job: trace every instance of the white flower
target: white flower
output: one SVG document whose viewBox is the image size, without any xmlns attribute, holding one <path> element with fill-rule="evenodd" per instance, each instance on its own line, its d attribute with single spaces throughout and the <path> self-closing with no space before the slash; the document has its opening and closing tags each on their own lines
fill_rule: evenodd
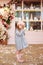
<svg viewBox="0 0 43 65">
<path fill-rule="evenodd" d="M 3 24 L 0 22 L 0 41 L 2 38 L 2 40 L 6 39 L 6 33 L 5 35 L 6 30 Z"/>
</svg>

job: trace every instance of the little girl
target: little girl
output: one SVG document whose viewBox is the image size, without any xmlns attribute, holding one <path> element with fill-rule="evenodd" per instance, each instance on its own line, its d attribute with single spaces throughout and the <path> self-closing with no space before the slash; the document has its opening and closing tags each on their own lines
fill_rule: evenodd
<svg viewBox="0 0 43 65">
<path fill-rule="evenodd" d="M 25 25 L 23 22 L 18 22 L 16 26 L 16 33 L 15 38 L 16 46 L 17 50 L 16 55 L 18 62 L 24 62 L 24 59 L 23 61 L 22 56 L 21 51 L 28 46 L 26 42 L 25 38 L 24 34 L 25 35 L 24 29 Z"/>
</svg>

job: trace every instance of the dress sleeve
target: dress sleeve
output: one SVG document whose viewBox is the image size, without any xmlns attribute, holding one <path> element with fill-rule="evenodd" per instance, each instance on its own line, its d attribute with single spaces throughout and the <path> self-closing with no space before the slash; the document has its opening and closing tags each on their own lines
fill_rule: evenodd
<svg viewBox="0 0 43 65">
<path fill-rule="evenodd" d="M 25 30 L 23 28 L 22 32 L 24 36 L 25 34 Z"/>
</svg>

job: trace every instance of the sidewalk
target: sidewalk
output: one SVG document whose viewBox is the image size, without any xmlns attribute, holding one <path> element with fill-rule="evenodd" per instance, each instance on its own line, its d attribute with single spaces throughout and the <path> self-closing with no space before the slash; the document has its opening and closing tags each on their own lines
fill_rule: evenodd
<svg viewBox="0 0 43 65">
<path fill-rule="evenodd" d="M 15 45 L 5 45 L 7 46 L 3 45 L 4 46 L 0 45 L 0 65 L 43 65 L 43 44 L 32 44 L 28 46 L 29 47 L 25 49 L 21 52 L 24 52 L 23 58 L 26 59 L 26 62 L 22 63 L 18 63 L 16 59 L 16 53 L 15 55 L 16 50 Z"/>
</svg>

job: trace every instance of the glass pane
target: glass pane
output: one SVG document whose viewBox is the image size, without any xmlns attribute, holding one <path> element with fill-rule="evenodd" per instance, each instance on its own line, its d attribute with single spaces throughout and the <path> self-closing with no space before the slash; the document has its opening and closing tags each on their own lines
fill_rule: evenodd
<svg viewBox="0 0 43 65">
<path fill-rule="evenodd" d="M 31 22 L 30 25 L 30 29 L 32 26 L 33 30 L 41 30 L 41 22 Z"/>
<path fill-rule="evenodd" d="M 30 22 L 25 22 L 25 28 L 26 30 L 30 30 Z"/>
<path fill-rule="evenodd" d="M 17 21 L 20 17 L 22 20 L 22 12 L 18 11 L 16 12 L 15 13 L 15 18 Z"/>
<path fill-rule="evenodd" d="M 24 19 L 29 20 L 40 20 L 41 14 L 41 12 L 24 12 Z"/>
<path fill-rule="evenodd" d="M 41 12 L 34 12 L 33 15 L 34 20 L 40 20 L 41 14 Z"/>
<path fill-rule="evenodd" d="M 27 22 L 29 23 L 25 22 L 25 28 L 28 30 L 41 30 L 41 22 Z"/>
<path fill-rule="evenodd" d="M 27 1 L 28 2 L 24 1 L 24 9 L 40 9 L 40 5 L 41 7 L 40 2 L 36 2 L 32 1 L 31 2 Z"/>
<path fill-rule="evenodd" d="M 24 12 L 24 19 L 29 20 L 30 18 L 30 13 L 28 12 Z"/>
<path fill-rule="evenodd" d="M 20 10 L 18 9 L 22 9 L 22 4 L 23 3 L 19 2 L 14 5 L 16 5 L 15 9 Z"/>
<path fill-rule="evenodd" d="M 42 23 L 42 31 L 43 29 L 43 21 Z"/>
</svg>

